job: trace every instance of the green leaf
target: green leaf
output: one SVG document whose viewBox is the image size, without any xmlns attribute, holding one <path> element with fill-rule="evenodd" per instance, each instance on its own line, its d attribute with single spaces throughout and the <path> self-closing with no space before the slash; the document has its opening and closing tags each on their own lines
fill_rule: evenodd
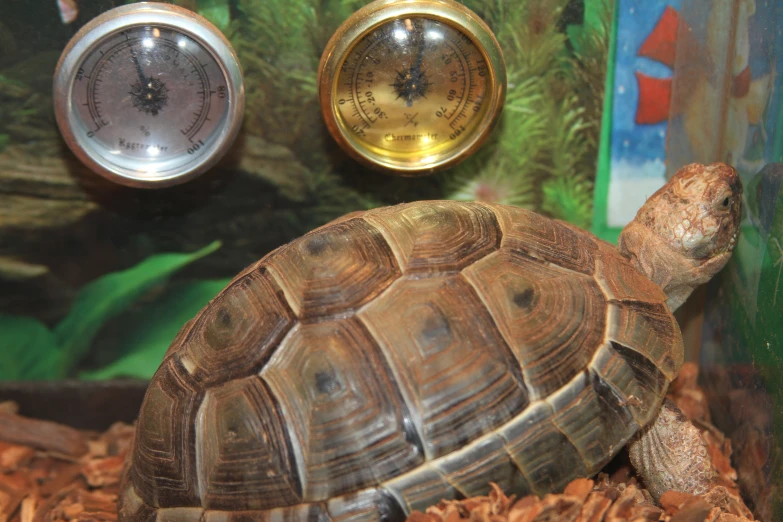
<svg viewBox="0 0 783 522">
<path fill-rule="evenodd" d="M 230 13 L 230 8 L 228 0 L 199 0 L 198 5 L 198 13 L 214 24 L 220 31 L 225 31 L 229 25 L 231 20 Z"/>
<path fill-rule="evenodd" d="M 576 54 L 580 55 L 585 52 L 586 39 L 591 35 L 602 35 L 606 32 L 605 25 L 608 15 L 612 10 L 613 5 L 611 0 L 584 0 L 584 6 L 585 10 L 583 23 L 578 25 L 574 24 L 566 26 L 566 34 L 574 47 Z"/>
<path fill-rule="evenodd" d="M 581 53 L 582 49 L 583 36 L 586 28 L 582 25 L 575 24 L 571 24 L 566 27 L 566 34 L 574 47 L 577 53 Z"/>
<path fill-rule="evenodd" d="M 134 314 L 129 314 L 124 331 L 119 334 L 120 341 L 116 351 L 126 354 L 102 369 L 82 372 L 79 378 L 88 379 L 107 379 L 119 377 L 151 378 L 162 360 L 166 351 L 177 334 L 184 324 L 195 316 L 199 311 L 229 283 L 229 279 L 202 281 L 186 284 L 168 293 L 155 303 Z"/>
<path fill-rule="evenodd" d="M 216 241 L 202 249 L 189 254 L 164 253 L 151 256 L 130 269 L 105 275 L 85 286 L 78 295 L 67 317 L 55 327 L 54 332 L 58 344 L 61 348 L 65 373 L 69 374 L 91 346 L 93 338 L 104 323 L 110 318 L 124 311 L 150 288 L 183 267 L 217 250 L 220 246 L 220 242 Z"/>
<path fill-rule="evenodd" d="M 614 7 L 612 0 L 585 0 L 585 13 L 583 26 L 586 32 L 601 33 L 605 33 L 605 28 L 606 20 L 611 18 L 610 14 Z"/>
<path fill-rule="evenodd" d="M 32 380 L 53 379 L 61 376 L 61 355 L 55 338 L 51 331 L 43 324 L 36 320 L 28 317 L 5 315 L 0 315 L 0 376 L 1 380 Z"/>
</svg>

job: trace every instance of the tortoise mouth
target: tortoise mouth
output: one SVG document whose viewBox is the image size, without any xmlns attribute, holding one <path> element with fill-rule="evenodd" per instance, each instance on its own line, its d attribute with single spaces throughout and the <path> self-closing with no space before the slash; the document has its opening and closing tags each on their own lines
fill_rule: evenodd
<svg viewBox="0 0 783 522">
<path fill-rule="evenodd" d="M 731 254 L 735 248 L 738 242 L 739 232 L 739 227 L 735 227 L 734 231 L 728 239 L 721 245 L 716 245 L 713 256 L 725 254 Z"/>
<path fill-rule="evenodd" d="M 740 231 L 736 230 L 730 239 L 726 250 L 728 252 L 732 252 L 734 249 L 736 245 L 738 237 L 738 232 Z"/>
</svg>

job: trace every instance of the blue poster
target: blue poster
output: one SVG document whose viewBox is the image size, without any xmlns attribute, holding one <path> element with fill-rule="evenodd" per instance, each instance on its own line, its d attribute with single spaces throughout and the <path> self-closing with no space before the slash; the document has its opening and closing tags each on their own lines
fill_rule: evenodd
<svg viewBox="0 0 783 522">
<path fill-rule="evenodd" d="M 632 220 L 646 199 L 665 183 L 667 128 L 676 45 L 680 0 L 660 1 L 632 0 L 617 0 L 618 17 L 612 117 L 610 178 L 607 207 L 607 226 L 620 228 Z"/>
</svg>

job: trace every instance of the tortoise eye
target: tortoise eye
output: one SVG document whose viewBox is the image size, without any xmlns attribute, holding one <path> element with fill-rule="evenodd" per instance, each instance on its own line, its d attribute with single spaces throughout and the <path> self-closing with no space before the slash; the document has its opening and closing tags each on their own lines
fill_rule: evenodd
<svg viewBox="0 0 783 522">
<path fill-rule="evenodd" d="M 727 197 L 723 200 L 722 205 L 725 208 L 729 207 L 730 203 L 730 199 L 731 198 Z"/>
</svg>

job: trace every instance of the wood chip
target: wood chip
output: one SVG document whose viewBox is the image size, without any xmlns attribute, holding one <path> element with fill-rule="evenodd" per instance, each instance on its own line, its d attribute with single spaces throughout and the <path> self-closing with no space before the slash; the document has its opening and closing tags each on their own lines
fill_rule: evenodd
<svg viewBox="0 0 783 522">
<path fill-rule="evenodd" d="M 671 517 L 670 522 L 709 522 L 712 517 L 710 515 L 712 508 L 709 503 L 702 499 L 697 499 L 693 502 L 691 502 Z"/>
<path fill-rule="evenodd" d="M 686 506 L 699 500 L 698 497 L 684 493 L 673 491 L 667 491 L 661 496 L 660 501 L 661 507 L 670 515 L 677 513 L 685 508 Z"/>
<path fill-rule="evenodd" d="M 103 434 L 83 432 L 50 422 L 31 419 L 16 415 L 10 403 L 0 403 L 0 522 L 50 522 L 62 520 L 116 522 L 118 485 L 126 457 L 132 443 L 133 427 L 117 423 Z"/>
<path fill-rule="evenodd" d="M 539 499 L 534 496 L 526 496 L 515 503 L 510 509 L 508 519 L 511 522 L 523 522 L 530 519 L 533 516 L 541 510 L 539 510 L 533 513 L 533 508 L 538 509 Z"/>
<path fill-rule="evenodd" d="M 117 455 L 112 457 L 91 459 L 82 466 L 81 471 L 89 486 L 94 487 L 102 487 L 119 483 L 124 462 L 124 456 Z"/>
<path fill-rule="evenodd" d="M 723 483 L 731 484 L 737 480 L 737 474 L 731 464 L 730 458 L 732 453 L 731 441 L 719 434 L 715 435 L 714 429 L 703 430 L 702 435 L 705 441 L 714 469 Z"/>
<path fill-rule="evenodd" d="M 738 493 L 723 487 L 719 486 L 711 489 L 704 497 L 711 505 L 718 507 L 725 513 L 741 517 L 752 519 L 752 513 L 745 505 Z"/>
<path fill-rule="evenodd" d="M 593 480 L 582 478 L 580 478 L 573 481 L 567 485 L 564 491 L 565 495 L 574 497 L 578 499 L 580 503 L 584 503 L 584 502 L 593 489 L 595 483 Z"/>
<path fill-rule="evenodd" d="M 36 496 L 27 496 L 22 502 L 20 518 L 21 522 L 32 522 L 36 510 L 37 500 Z"/>
<path fill-rule="evenodd" d="M 717 518 L 716 522 L 743 522 L 748 519 L 727 513 L 723 513 Z"/>
<path fill-rule="evenodd" d="M 35 454 L 35 450 L 27 446 L 6 443 L 0 441 L 0 472 L 5 473 L 14 471 L 28 464 L 32 459 Z"/>
<path fill-rule="evenodd" d="M 605 515 L 613 503 L 610 499 L 598 492 L 592 492 L 584 502 L 580 516 L 577 520 L 577 522 L 600 522 L 605 519 Z"/>
<path fill-rule="evenodd" d="M 632 518 L 634 509 L 640 503 L 644 502 L 644 497 L 635 486 L 627 486 L 621 491 L 619 496 L 607 512 L 605 518 L 606 522 L 613 522 L 629 520 Z"/>
</svg>

